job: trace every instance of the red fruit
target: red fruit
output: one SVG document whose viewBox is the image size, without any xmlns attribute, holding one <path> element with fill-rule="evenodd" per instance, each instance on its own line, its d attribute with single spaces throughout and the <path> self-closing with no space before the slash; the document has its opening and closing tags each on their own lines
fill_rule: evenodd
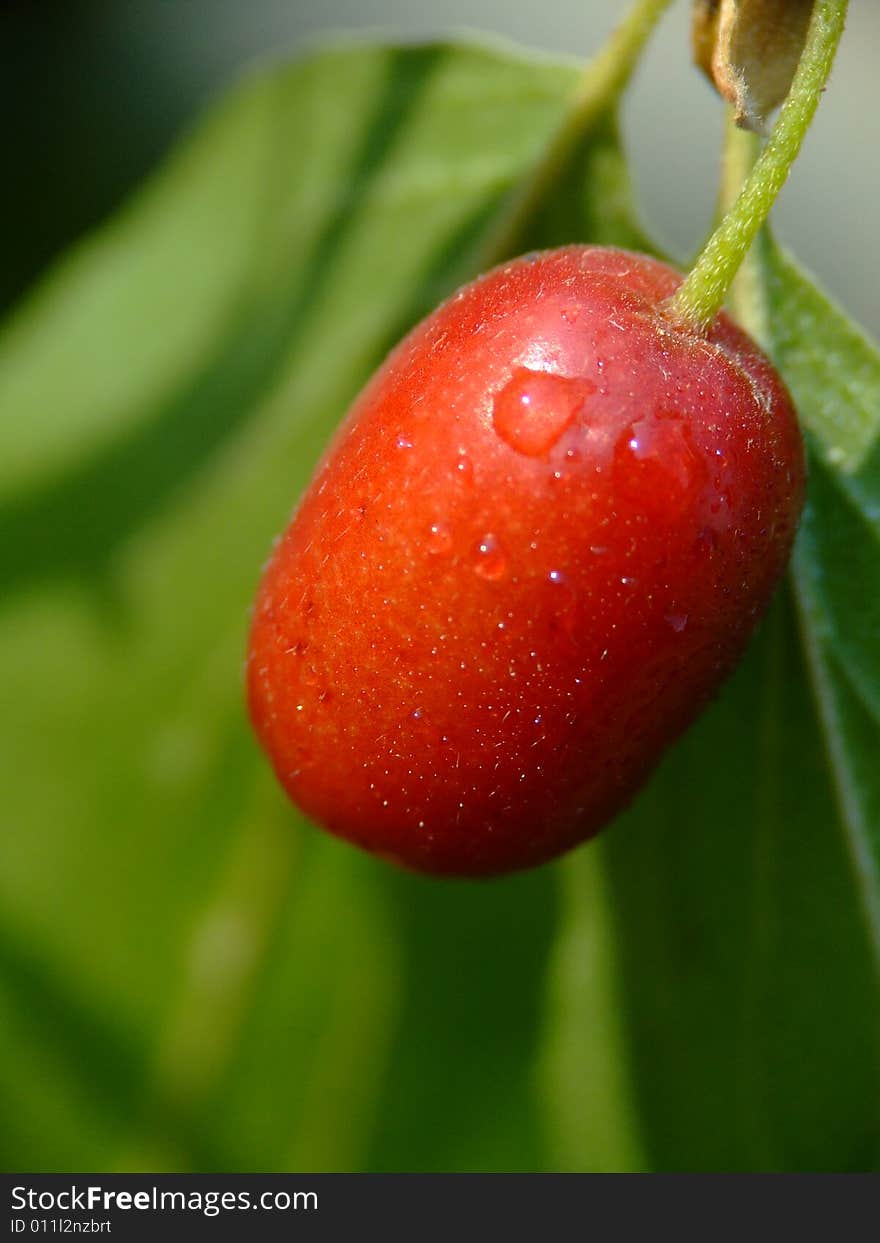
<svg viewBox="0 0 880 1243">
<path fill-rule="evenodd" d="M 670 743 L 698 713 L 736 662 L 785 565 L 802 505 L 805 466 L 796 416 L 781 380 L 753 342 L 722 313 L 704 336 L 669 322 L 661 305 L 682 278 L 657 260 L 616 250 L 575 246 L 519 259 L 487 274 L 446 302 L 402 341 L 357 399 L 265 571 L 253 621 L 248 670 L 250 709 L 256 729 L 291 799 L 330 831 L 418 870 L 484 876 L 538 864 L 592 835 L 630 800 Z"/>
</svg>

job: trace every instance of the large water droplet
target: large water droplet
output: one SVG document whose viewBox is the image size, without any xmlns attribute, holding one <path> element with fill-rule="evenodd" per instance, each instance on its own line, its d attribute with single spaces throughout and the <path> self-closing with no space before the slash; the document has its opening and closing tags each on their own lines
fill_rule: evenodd
<svg viewBox="0 0 880 1243">
<path fill-rule="evenodd" d="M 629 497 L 643 509 L 667 514 L 683 510 L 709 476 L 706 463 L 693 442 L 690 428 L 676 411 L 657 411 L 636 421 L 621 434 L 615 447 L 614 460 L 614 481 L 620 494 Z"/>
<path fill-rule="evenodd" d="M 493 405 L 493 425 L 500 438 L 516 451 L 530 457 L 539 457 L 549 452 L 582 409 L 586 400 L 595 390 L 595 385 L 585 379 L 567 377 L 517 366 L 510 381 L 496 395 Z"/>
<path fill-rule="evenodd" d="M 479 542 L 476 549 L 474 569 L 478 576 L 489 581 L 497 581 L 504 577 L 507 569 L 507 558 L 502 548 L 493 534 L 486 534 Z"/>
</svg>

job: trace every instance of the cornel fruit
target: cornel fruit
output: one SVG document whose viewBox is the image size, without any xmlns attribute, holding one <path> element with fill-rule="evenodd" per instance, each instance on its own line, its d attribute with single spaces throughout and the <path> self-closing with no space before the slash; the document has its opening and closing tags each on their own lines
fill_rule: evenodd
<svg viewBox="0 0 880 1243">
<path fill-rule="evenodd" d="M 330 831 L 415 869 L 441 874 L 491 875 L 540 863 L 592 835 L 632 798 L 671 741 L 694 719 L 735 664 L 785 565 L 802 505 L 805 465 L 796 416 L 781 380 L 753 342 L 722 313 L 703 334 L 671 320 L 664 303 L 682 277 L 651 257 L 598 247 L 571 246 L 509 262 L 462 289 L 410 333 L 367 384 L 327 452 L 265 571 L 252 624 L 248 665 L 249 708 L 258 734 L 290 798 Z"/>
</svg>

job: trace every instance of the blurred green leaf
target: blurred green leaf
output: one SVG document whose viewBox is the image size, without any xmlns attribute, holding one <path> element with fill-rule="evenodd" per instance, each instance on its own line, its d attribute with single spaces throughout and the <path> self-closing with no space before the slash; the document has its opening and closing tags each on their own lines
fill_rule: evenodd
<svg viewBox="0 0 880 1243">
<path fill-rule="evenodd" d="M 332 427 L 372 367 L 408 325 L 473 269 L 482 231 L 556 125 L 579 69 L 498 49 L 440 44 L 416 48 L 338 47 L 254 76 L 218 105 L 124 213 L 60 264 L 7 323 L 0 338 L 0 630 L 9 708 L 0 727 L 6 829 L 0 843 L 0 988 L 7 1009 L 0 1076 L 9 1163 L 34 1168 L 537 1167 L 544 1161 L 531 1070 L 541 1037 L 542 981 L 556 916 L 552 871 L 488 887 L 440 886 L 402 876 L 302 827 L 269 776 L 245 723 L 240 676 L 250 600 L 272 537 L 283 525 Z"/>
<path fill-rule="evenodd" d="M 764 278 L 770 338 L 768 345 L 792 391 L 805 426 L 810 460 L 810 491 L 793 565 L 809 670 L 825 733 L 843 823 L 877 963 L 880 972 L 880 638 L 880 354 L 853 323 L 816 288 L 788 257 L 766 239 L 756 255 Z"/>
<path fill-rule="evenodd" d="M 673 748 L 645 793 L 600 844 L 609 874 L 625 1009 L 645 1142 L 651 1167 L 667 1170 L 823 1170 L 872 1168 L 878 1156 L 880 1082 L 877 975 L 832 784 L 822 732 L 811 698 L 788 597 L 779 598 L 744 663 L 708 714 Z"/>
<path fill-rule="evenodd" d="M 871 827 L 878 825 L 877 720 L 876 533 L 876 367 L 841 320 L 828 320 L 839 366 L 803 344 L 826 312 L 804 280 L 768 266 L 777 352 L 819 448 L 796 576 L 821 719 L 815 714 L 789 603 L 782 601 L 730 687 L 607 840 L 554 867 L 485 886 L 434 882 L 398 873 L 306 827 L 277 791 L 245 723 L 240 676 L 249 602 L 272 537 L 282 527 L 330 432 L 370 370 L 412 322 L 489 259 L 493 225 L 560 120 L 579 69 L 499 48 L 441 44 L 419 47 L 340 46 L 255 75 L 220 103 L 125 211 L 53 270 L 0 333 L 0 630 L 8 704 L 0 729 L 6 829 L 0 839 L 1 1152 L 7 1168 L 333 1169 L 864 1168 L 877 1154 L 876 965 L 864 913 L 873 899 Z M 641 247 L 611 100 L 522 242 L 539 246 L 580 238 Z"/>
</svg>

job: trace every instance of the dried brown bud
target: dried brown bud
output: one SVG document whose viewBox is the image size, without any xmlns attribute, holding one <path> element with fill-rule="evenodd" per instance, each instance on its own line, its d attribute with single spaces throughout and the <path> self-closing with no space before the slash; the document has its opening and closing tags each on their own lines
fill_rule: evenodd
<svg viewBox="0 0 880 1243">
<path fill-rule="evenodd" d="M 769 113 L 786 98 L 804 46 L 815 0 L 695 0 L 693 26 L 694 59 L 714 84 L 723 98 L 733 105 L 737 124 L 761 133 Z"/>
</svg>

